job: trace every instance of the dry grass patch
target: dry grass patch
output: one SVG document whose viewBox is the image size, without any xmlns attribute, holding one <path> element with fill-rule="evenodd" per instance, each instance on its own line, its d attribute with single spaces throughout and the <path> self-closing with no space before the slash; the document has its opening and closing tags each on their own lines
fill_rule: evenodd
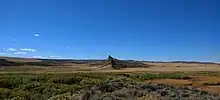
<svg viewBox="0 0 220 100">
<path fill-rule="evenodd" d="M 208 86 L 204 86 L 199 88 L 202 90 L 207 91 L 215 93 L 220 93 L 220 87 Z"/>
<path fill-rule="evenodd" d="M 174 79 L 158 79 L 154 80 L 151 80 L 152 83 L 161 84 L 174 85 L 191 85 L 192 83 L 192 82 L 188 80 Z"/>
<path fill-rule="evenodd" d="M 193 83 L 197 84 L 210 85 L 220 85 L 220 77 L 211 77 L 206 76 L 202 77 L 197 77 L 193 79 L 192 78 Z"/>
</svg>

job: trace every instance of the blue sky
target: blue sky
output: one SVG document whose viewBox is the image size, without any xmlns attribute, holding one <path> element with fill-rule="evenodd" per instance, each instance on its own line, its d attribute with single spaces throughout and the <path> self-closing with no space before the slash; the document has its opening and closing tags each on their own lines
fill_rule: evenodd
<svg viewBox="0 0 220 100">
<path fill-rule="evenodd" d="M 56 58 L 95 59 L 106 58 L 110 54 L 121 59 L 150 60 L 158 60 L 162 61 L 177 60 L 216 61 L 214 62 L 220 61 L 220 13 L 219 0 L 0 0 L 0 56 L 38 57 L 51 58 Z"/>
</svg>

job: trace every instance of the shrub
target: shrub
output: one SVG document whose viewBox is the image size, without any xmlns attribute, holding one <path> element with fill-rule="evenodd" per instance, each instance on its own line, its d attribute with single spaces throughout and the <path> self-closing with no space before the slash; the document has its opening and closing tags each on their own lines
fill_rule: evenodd
<svg viewBox="0 0 220 100">
<path fill-rule="evenodd" d="M 0 99 L 3 99 L 11 97 L 11 90 L 9 89 L 4 88 L 0 88 Z"/>
<path fill-rule="evenodd" d="M 137 100 L 155 100 L 152 95 L 148 94 L 147 94 L 143 96 L 138 98 Z"/>
<path fill-rule="evenodd" d="M 59 84 L 70 84 L 68 85 L 73 84 L 78 84 L 82 81 L 80 80 L 83 80 L 83 77 L 78 76 L 74 77 L 74 76 L 65 77 L 61 76 L 62 77 L 55 77 L 51 78 L 48 82 L 51 82 Z"/>
<path fill-rule="evenodd" d="M 5 88 L 9 88 L 13 87 L 13 84 L 8 81 L 10 80 L 6 79 L 2 79 L 1 81 L 0 79 L 0 87 Z"/>
<path fill-rule="evenodd" d="M 42 84 L 38 82 L 34 83 L 30 83 L 26 85 L 24 85 L 24 89 L 27 90 L 31 91 L 33 89 L 41 86 Z"/>
<path fill-rule="evenodd" d="M 200 93 L 200 95 L 207 95 L 209 93 L 207 91 L 203 91 L 203 89 Z"/>
<path fill-rule="evenodd" d="M 80 83 L 81 86 L 86 87 L 100 83 L 102 81 L 99 79 L 94 79 L 88 78 L 84 78 Z"/>
<path fill-rule="evenodd" d="M 18 97 L 25 98 L 30 98 L 31 93 L 20 89 L 13 89 L 11 94 L 13 98 L 14 97 Z"/>
<path fill-rule="evenodd" d="M 76 95 L 71 95 L 71 93 L 66 93 L 64 94 L 56 95 L 49 98 L 48 100 L 78 100 L 78 96 Z"/>
<path fill-rule="evenodd" d="M 220 94 L 213 95 L 207 91 L 203 91 L 192 88 L 188 88 L 184 86 L 171 86 L 156 84 L 149 84 L 144 80 L 153 79 L 158 79 L 162 78 L 163 79 L 167 78 L 180 79 L 187 79 L 191 78 L 185 74 L 175 73 L 162 73 L 158 74 L 152 73 L 126 73 L 128 74 L 120 73 L 82 73 L 60 74 L 27 74 L 25 73 L 21 75 L 19 74 L 8 74 L 0 75 L 0 100 L 5 100 L 3 99 L 12 100 L 72 100 L 79 100 L 85 98 L 92 100 L 128 100 L 132 99 L 147 100 L 151 100 L 152 97 L 156 98 L 167 99 L 167 98 L 172 99 L 180 99 L 178 98 L 185 99 L 216 99 L 220 97 Z M 87 91 L 82 91 L 82 89 L 85 90 Z"/>
<path fill-rule="evenodd" d="M 68 92 L 73 93 L 80 90 L 81 89 L 83 88 L 79 85 L 75 84 L 72 85 L 62 85 L 60 86 L 60 90 L 61 90 L 59 94 L 67 93 Z"/>
<path fill-rule="evenodd" d="M 30 79 L 32 81 L 42 82 L 46 82 L 50 77 L 46 75 L 38 75 L 34 76 L 31 76 Z"/>
<path fill-rule="evenodd" d="M 145 74 L 138 74 L 136 77 L 140 80 L 144 80 L 159 79 L 190 79 L 190 77 L 186 75 L 178 74 L 155 74 L 147 73 Z"/>
<path fill-rule="evenodd" d="M 9 77 L 5 79 L 1 79 L 0 82 L 0 87 L 12 89 L 13 88 L 19 87 L 21 85 L 26 84 L 30 82 L 29 78 L 27 78 L 20 76 L 9 76 Z"/>
<path fill-rule="evenodd" d="M 127 99 L 133 99 L 131 100 L 136 99 L 137 99 L 137 97 L 141 95 L 141 91 L 139 91 L 136 89 L 122 88 L 124 89 L 114 91 L 112 94 L 113 97 L 119 98 L 124 99 L 122 98 Z"/>
</svg>

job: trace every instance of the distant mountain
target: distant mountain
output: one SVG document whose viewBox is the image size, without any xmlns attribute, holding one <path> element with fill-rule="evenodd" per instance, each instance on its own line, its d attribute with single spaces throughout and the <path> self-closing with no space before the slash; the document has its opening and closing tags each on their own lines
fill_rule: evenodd
<svg viewBox="0 0 220 100">
<path fill-rule="evenodd" d="M 0 66 L 22 66 L 26 65 L 35 66 L 68 66 L 72 64 L 87 64 L 91 66 L 97 66 L 106 67 L 106 66 L 117 69 L 124 68 L 144 67 L 148 67 L 152 66 L 145 63 L 178 63 L 195 64 L 216 64 L 220 65 L 219 63 L 209 62 L 205 62 L 187 61 L 174 61 L 168 62 L 150 61 L 144 61 L 126 60 L 121 60 L 111 57 L 113 56 L 108 56 L 108 58 L 106 59 L 92 60 L 94 59 L 84 60 L 66 59 L 45 59 L 27 58 L 9 57 L 0 57 Z"/>
<path fill-rule="evenodd" d="M 48 60 L 44 60 L 32 58 L 24 58 L 8 57 L 0 57 L 0 66 L 29 66 L 27 65 L 34 66 L 58 66 L 63 64 L 66 62 L 58 61 Z"/>
<path fill-rule="evenodd" d="M 212 62 L 206 62 L 192 61 L 172 61 L 168 62 L 162 61 L 143 61 L 141 62 L 150 63 L 179 63 L 192 64 L 220 64 L 220 63 Z"/>
<path fill-rule="evenodd" d="M 58 64 L 51 62 L 42 61 L 38 62 L 17 62 L 9 61 L 5 59 L 0 59 L 0 66 L 23 66 L 27 65 L 36 66 L 54 66 L 58 65 Z"/>
<path fill-rule="evenodd" d="M 190 64 L 188 63 L 192 64 L 194 63 L 197 64 L 216 64 L 218 63 L 210 62 L 204 62 L 192 61 L 173 61 L 170 63 L 186 63 Z"/>
</svg>

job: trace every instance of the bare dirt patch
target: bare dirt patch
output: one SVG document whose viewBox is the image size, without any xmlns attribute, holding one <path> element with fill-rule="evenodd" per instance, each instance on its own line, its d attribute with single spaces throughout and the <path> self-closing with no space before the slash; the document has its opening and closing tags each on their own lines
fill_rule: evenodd
<svg viewBox="0 0 220 100">
<path fill-rule="evenodd" d="M 207 91 L 215 93 L 220 93 L 220 87 L 212 86 L 204 86 L 199 88 L 202 90 Z"/>
<path fill-rule="evenodd" d="M 154 79 L 149 81 L 149 82 L 157 84 L 162 84 L 169 85 L 178 86 L 176 85 L 185 86 L 192 86 L 198 88 L 202 90 L 211 92 L 216 93 L 220 93 L 220 77 L 216 77 L 202 76 L 194 76 L 196 77 L 192 77 L 192 79 L 183 80 L 181 79 Z"/>
<path fill-rule="evenodd" d="M 192 83 L 192 82 L 188 80 L 174 79 L 158 79 L 154 80 L 150 81 L 150 82 L 158 84 L 162 84 L 173 85 L 191 85 Z"/>
<path fill-rule="evenodd" d="M 191 81 L 195 84 L 209 85 L 220 85 L 220 77 L 213 77 L 205 76 L 201 76 L 199 77 L 194 77 Z"/>
</svg>

